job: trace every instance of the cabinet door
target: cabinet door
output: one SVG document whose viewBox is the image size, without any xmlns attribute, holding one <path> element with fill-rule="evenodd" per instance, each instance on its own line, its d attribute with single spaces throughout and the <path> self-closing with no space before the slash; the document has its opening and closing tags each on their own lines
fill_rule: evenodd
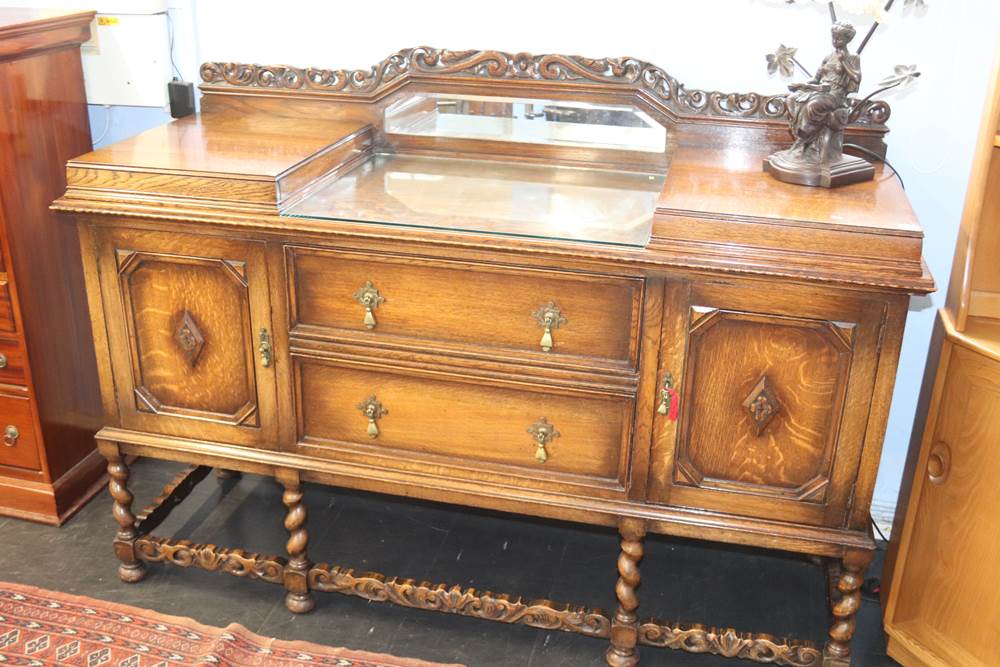
<svg viewBox="0 0 1000 667">
<path fill-rule="evenodd" d="M 262 243 L 208 237 L 129 230 L 113 230 L 101 233 L 101 269 L 118 402 L 123 428 L 275 448 L 275 389 L 273 351 L 261 353 L 261 342 L 270 343 L 268 284 Z"/>
<path fill-rule="evenodd" d="M 997 515 L 1000 494 L 1000 362 L 947 342 L 940 372 L 947 372 L 939 394 L 931 401 L 932 409 L 914 476 L 910 505 L 903 528 L 886 615 L 890 654 L 906 665 L 1000 665 L 1000 564 L 1000 520 Z"/>
<path fill-rule="evenodd" d="M 684 317 L 676 317 L 678 332 L 664 336 L 667 345 L 661 357 L 661 379 L 670 372 L 680 396 L 679 422 L 675 425 L 659 414 L 655 422 L 650 494 L 654 502 L 803 524 L 838 526 L 845 523 L 863 446 L 886 307 L 883 302 L 790 286 L 719 284 L 693 285 Z M 671 340 L 686 339 L 686 349 L 670 351 Z"/>
</svg>

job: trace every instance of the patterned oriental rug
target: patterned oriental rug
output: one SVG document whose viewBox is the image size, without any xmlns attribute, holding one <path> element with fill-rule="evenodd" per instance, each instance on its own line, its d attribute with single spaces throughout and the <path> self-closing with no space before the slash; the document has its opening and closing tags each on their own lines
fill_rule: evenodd
<svg viewBox="0 0 1000 667">
<path fill-rule="evenodd" d="M 99 667 L 187 667 L 193 665 L 290 667 L 311 666 L 362 667 L 447 667 L 436 663 L 324 646 L 300 641 L 285 641 L 262 637 L 235 623 L 223 629 L 203 625 L 189 618 L 163 615 L 145 609 L 0 581 L 0 666 L 14 665 L 36 667 L 62 666 Z"/>
</svg>

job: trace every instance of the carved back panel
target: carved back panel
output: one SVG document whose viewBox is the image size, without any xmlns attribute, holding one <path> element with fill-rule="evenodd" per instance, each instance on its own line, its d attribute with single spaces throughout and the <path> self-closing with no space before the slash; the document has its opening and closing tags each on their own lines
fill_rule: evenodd
<svg viewBox="0 0 1000 667">
<path fill-rule="evenodd" d="M 403 49 L 367 69 L 350 70 L 208 61 L 201 66 L 202 90 L 206 95 L 206 108 L 213 108 L 216 97 L 233 95 L 314 99 L 381 105 L 409 84 L 432 84 L 434 89 L 529 96 L 539 94 L 558 96 L 570 93 L 577 99 L 618 97 L 620 101 L 632 101 L 671 124 L 702 123 L 785 129 L 787 121 L 786 93 L 724 92 L 689 88 L 658 66 L 632 57 L 594 58 L 573 55 L 514 53 L 491 50 L 450 50 L 423 46 Z M 885 146 L 882 141 L 891 109 L 885 101 L 859 102 L 858 121 L 846 129 L 850 139 L 884 155 Z"/>
</svg>

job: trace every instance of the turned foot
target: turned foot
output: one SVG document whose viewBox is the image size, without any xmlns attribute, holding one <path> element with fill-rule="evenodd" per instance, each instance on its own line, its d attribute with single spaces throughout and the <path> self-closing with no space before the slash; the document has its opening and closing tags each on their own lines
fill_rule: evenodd
<svg viewBox="0 0 1000 667">
<path fill-rule="evenodd" d="M 307 576 L 311 565 L 306 554 L 308 535 L 305 528 L 307 514 L 298 473 L 294 471 L 280 471 L 276 476 L 284 488 L 282 500 L 287 509 L 284 525 L 289 534 L 287 545 L 289 559 L 284 571 L 283 582 L 287 591 L 286 598 L 286 607 L 294 613 L 306 613 L 314 608 L 315 602 L 309 590 Z"/>
<path fill-rule="evenodd" d="M 285 604 L 289 611 L 298 614 L 310 612 L 315 606 L 315 600 L 311 593 L 300 594 L 288 592 L 285 599 Z"/>
<path fill-rule="evenodd" d="M 216 478 L 221 481 L 241 478 L 241 473 L 237 471 L 219 468 L 216 468 Z"/>
<path fill-rule="evenodd" d="M 824 647 L 823 658 L 823 667 L 847 667 L 850 663 L 850 643 L 856 627 L 856 616 L 861 604 L 861 594 L 860 589 L 864 582 L 864 574 L 874 555 L 873 551 L 851 551 L 846 554 L 843 559 L 841 572 L 832 597 L 832 608 L 833 622 L 829 631 L 829 639 Z"/>
<path fill-rule="evenodd" d="M 124 563 L 120 564 L 118 571 L 121 581 L 128 583 L 137 583 L 141 581 L 145 578 L 147 571 L 146 565 L 141 561 L 133 563 Z"/>
<path fill-rule="evenodd" d="M 612 667 L 633 667 L 638 664 L 639 654 L 636 647 L 638 642 L 638 618 L 636 612 L 638 605 L 636 590 L 640 582 L 640 576 L 638 564 L 643 555 L 642 540 L 645 534 L 645 524 L 642 520 L 626 519 L 620 523 L 619 530 L 621 537 L 621 551 L 618 561 L 619 578 L 616 587 L 616 593 L 619 605 L 612 621 L 610 645 L 606 652 L 607 663 Z"/>
<path fill-rule="evenodd" d="M 612 667 L 635 667 L 639 662 L 639 657 L 638 650 L 633 648 L 623 653 L 622 650 L 613 646 L 608 648 L 605 654 L 607 663 Z"/>
</svg>

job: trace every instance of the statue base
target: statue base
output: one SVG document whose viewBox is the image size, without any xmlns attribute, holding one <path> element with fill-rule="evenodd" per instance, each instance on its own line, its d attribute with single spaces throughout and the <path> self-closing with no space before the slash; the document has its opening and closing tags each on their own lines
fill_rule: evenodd
<svg viewBox="0 0 1000 667">
<path fill-rule="evenodd" d="M 811 164 L 791 159 L 787 155 L 787 151 L 779 151 L 763 159 L 763 170 L 779 181 L 801 185 L 830 188 L 872 180 L 874 176 L 874 166 L 862 158 L 842 154 L 840 159 L 830 164 Z"/>
</svg>

